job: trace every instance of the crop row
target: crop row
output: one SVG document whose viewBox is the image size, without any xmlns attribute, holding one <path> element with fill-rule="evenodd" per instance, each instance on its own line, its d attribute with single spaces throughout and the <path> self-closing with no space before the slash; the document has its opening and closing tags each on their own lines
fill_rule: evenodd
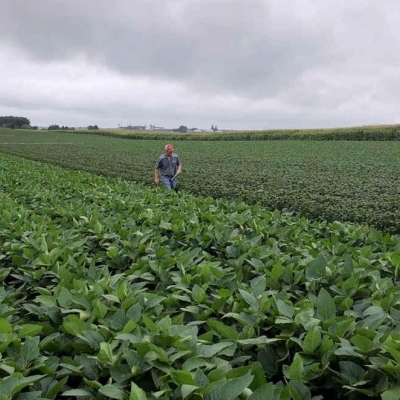
<svg viewBox="0 0 400 400">
<path fill-rule="evenodd" d="M 320 140 L 324 141 L 329 140 L 374 141 L 400 141 L 400 125 L 379 125 L 377 126 L 368 126 L 337 128 L 317 129 L 283 129 L 248 131 L 232 131 L 213 133 L 182 133 L 147 131 L 135 131 L 113 130 L 107 129 L 96 131 L 73 131 L 72 133 L 79 133 L 93 134 L 114 137 L 124 137 L 130 139 L 164 140 L 207 141 L 245 141 L 280 140 Z"/>
<path fill-rule="evenodd" d="M 58 398 L 151 400 L 155 399 L 222 400 L 248 399 L 299 400 L 333 398 L 363 399 L 367 397 L 399 398 L 400 360 L 400 293 L 398 280 L 400 263 L 400 238 L 355 225 L 318 223 L 234 201 L 200 198 L 150 189 L 119 179 L 111 180 L 79 171 L 70 171 L 5 155 L 0 155 L 0 353 L 0 398 L 22 399 Z"/>
</svg>

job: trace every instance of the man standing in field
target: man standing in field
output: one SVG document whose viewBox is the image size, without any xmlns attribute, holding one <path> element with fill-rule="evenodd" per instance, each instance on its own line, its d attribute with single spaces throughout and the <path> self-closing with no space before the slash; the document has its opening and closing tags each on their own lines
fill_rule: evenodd
<svg viewBox="0 0 400 400">
<path fill-rule="evenodd" d="M 174 152 L 174 148 L 172 144 L 167 144 L 165 147 L 165 153 L 160 156 L 155 164 L 154 179 L 157 186 L 160 183 L 159 174 L 161 174 L 161 182 L 167 190 L 174 189 L 172 190 L 177 190 L 177 177 L 181 172 L 181 164 L 178 155 Z"/>
</svg>

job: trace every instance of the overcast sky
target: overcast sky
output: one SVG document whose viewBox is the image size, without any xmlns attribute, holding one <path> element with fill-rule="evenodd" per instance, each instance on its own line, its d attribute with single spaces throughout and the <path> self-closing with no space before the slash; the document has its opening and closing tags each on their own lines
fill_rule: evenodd
<svg viewBox="0 0 400 400">
<path fill-rule="evenodd" d="M 51 124 L 82 126 L 97 124 L 101 127 L 150 124 L 167 127 L 185 126 L 207 128 L 213 124 L 222 129 L 314 128 L 400 123 L 400 0 L 252 0 L 1 0 L 0 13 L 0 116 L 10 115 L 28 117 L 32 125 L 47 126 Z"/>
</svg>

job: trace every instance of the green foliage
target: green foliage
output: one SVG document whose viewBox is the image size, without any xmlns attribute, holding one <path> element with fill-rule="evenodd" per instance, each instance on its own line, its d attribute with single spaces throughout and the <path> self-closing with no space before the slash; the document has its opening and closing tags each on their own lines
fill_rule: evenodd
<svg viewBox="0 0 400 400">
<path fill-rule="evenodd" d="M 320 223 L 278 212 L 270 212 L 236 201 L 202 198 L 150 189 L 120 179 L 112 180 L 79 171 L 70 171 L 1 154 L 0 159 L 1 182 L 0 209 L 0 398 L 24 399 L 57 398 L 110 399 L 179 399 L 198 400 L 319 399 L 331 397 L 354 400 L 368 397 L 390 399 L 398 397 L 400 364 L 398 253 L 400 238 L 355 225 Z"/>
</svg>

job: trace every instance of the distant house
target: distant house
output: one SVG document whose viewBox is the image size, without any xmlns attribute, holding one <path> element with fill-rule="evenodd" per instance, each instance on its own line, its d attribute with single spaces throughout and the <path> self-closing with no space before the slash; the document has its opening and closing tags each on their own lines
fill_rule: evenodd
<svg viewBox="0 0 400 400">
<path fill-rule="evenodd" d="M 174 130 L 170 128 L 168 128 L 153 126 L 153 129 L 152 130 L 157 131 L 161 131 L 170 132 Z"/>
</svg>

